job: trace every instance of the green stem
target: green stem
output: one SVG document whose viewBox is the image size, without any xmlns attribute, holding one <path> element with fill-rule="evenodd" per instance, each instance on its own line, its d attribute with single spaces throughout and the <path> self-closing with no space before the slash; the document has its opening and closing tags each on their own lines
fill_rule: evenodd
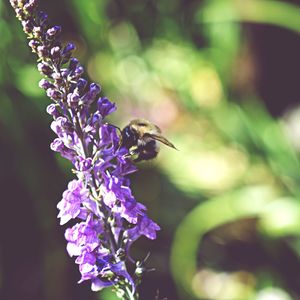
<svg viewBox="0 0 300 300">
<path fill-rule="evenodd" d="M 217 1 L 206 1 L 207 5 L 201 10 L 200 9 L 197 18 L 198 22 L 202 24 L 208 23 L 239 22 L 246 22 L 268 24 L 276 25 L 299 33 L 300 29 L 300 20 L 299 18 L 300 10 L 299 6 L 283 2 L 285 1 L 263 0 L 246 0 L 224 1 L 219 0 Z"/>
<path fill-rule="evenodd" d="M 135 295 L 133 294 L 128 285 L 126 286 L 125 287 L 125 296 L 127 296 L 127 298 L 123 300 L 138 300 L 138 296 L 135 292 Z"/>
<path fill-rule="evenodd" d="M 185 294 L 181 296 L 187 298 L 187 294 L 193 295 L 193 291 L 191 284 L 197 271 L 197 252 L 199 245 L 205 233 L 223 224 L 235 221 L 242 218 L 253 217 L 257 217 L 265 210 L 268 203 L 277 197 L 276 192 L 268 186 L 252 186 L 214 198 L 195 207 L 184 219 L 178 227 L 175 236 L 172 247 L 171 260 L 172 275 L 179 288 L 178 292 Z"/>
</svg>

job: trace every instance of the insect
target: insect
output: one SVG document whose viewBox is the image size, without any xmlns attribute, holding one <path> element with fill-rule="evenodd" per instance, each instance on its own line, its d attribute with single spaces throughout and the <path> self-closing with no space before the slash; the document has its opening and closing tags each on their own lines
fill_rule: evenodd
<svg viewBox="0 0 300 300">
<path fill-rule="evenodd" d="M 158 141 L 168 146 L 177 150 L 177 148 L 161 134 L 161 130 L 159 127 L 145 119 L 134 119 L 126 126 L 125 126 L 121 132 L 121 147 L 124 147 L 129 150 L 129 156 L 134 157 L 132 161 L 138 162 L 144 160 L 149 160 L 155 158 L 159 152 L 159 148 Z"/>
</svg>

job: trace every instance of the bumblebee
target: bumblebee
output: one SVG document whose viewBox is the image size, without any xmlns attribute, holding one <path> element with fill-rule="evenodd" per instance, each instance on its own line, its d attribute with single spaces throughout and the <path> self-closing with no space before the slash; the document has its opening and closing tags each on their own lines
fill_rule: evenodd
<svg viewBox="0 0 300 300">
<path fill-rule="evenodd" d="M 177 150 L 177 148 L 161 134 L 161 130 L 159 127 L 145 119 L 134 119 L 126 126 L 125 126 L 121 132 L 121 147 L 125 147 L 129 151 L 129 155 L 132 157 L 134 162 L 138 162 L 144 160 L 148 160 L 152 159 L 156 157 L 159 151 L 158 141 L 168 146 Z"/>
</svg>

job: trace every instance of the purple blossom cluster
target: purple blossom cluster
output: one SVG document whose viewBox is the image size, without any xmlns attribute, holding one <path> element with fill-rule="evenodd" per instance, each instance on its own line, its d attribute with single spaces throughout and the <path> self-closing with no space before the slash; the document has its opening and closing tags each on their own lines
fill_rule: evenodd
<svg viewBox="0 0 300 300">
<path fill-rule="evenodd" d="M 91 280 L 92 290 L 97 291 L 108 286 L 113 286 L 124 299 L 137 299 L 136 286 L 140 280 L 141 272 L 141 264 L 130 257 L 130 245 L 143 235 L 150 239 L 155 239 L 159 226 L 147 216 L 145 206 L 135 200 L 130 188 L 130 180 L 125 176 L 137 170 L 128 157 L 128 150 L 120 147 L 120 135 L 116 127 L 105 122 L 105 117 L 116 110 L 116 105 L 104 97 L 99 97 L 100 87 L 94 83 L 89 84 L 82 76 L 84 71 L 78 60 L 71 55 L 75 47 L 71 42 L 63 46 L 59 39 L 61 28 L 57 26 L 49 27 L 46 14 L 37 9 L 37 0 L 9 0 L 23 26 L 23 30 L 29 37 L 29 45 L 34 53 L 38 55 L 38 69 L 45 78 L 40 81 L 40 86 L 53 101 L 47 108 L 47 112 L 54 118 L 51 127 L 58 137 L 50 145 L 52 150 L 58 152 L 65 158 L 72 162 L 77 179 L 70 181 L 67 189 L 63 194 L 62 199 L 58 204 L 60 224 L 64 225 L 71 220 L 76 220 L 76 224 L 66 230 L 67 250 L 70 256 L 75 257 L 81 274 L 80 282 Z M 131 275 L 128 270 L 128 264 L 135 264 L 135 271 Z M 96 109 L 92 111 L 92 103 Z"/>
</svg>

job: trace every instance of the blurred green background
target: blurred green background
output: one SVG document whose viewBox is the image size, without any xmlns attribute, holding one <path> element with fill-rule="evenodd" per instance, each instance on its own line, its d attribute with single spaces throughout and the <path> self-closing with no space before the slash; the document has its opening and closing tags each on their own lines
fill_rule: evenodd
<svg viewBox="0 0 300 300">
<path fill-rule="evenodd" d="M 150 251 L 149 267 L 155 267 L 157 271 L 146 274 L 141 289 L 141 300 L 188 300 L 203 299 L 226 300 L 285 300 L 300 299 L 300 24 L 300 1 L 244 0 L 59 0 L 42 1 L 40 6 L 49 13 L 52 24 L 63 25 L 62 40 L 73 41 L 77 46 L 76 54 L 86 69 L 86 74 L 91 80 L 101 83 L 105 95 L 118 104 L 118 110 L 109 121 L 121 127 L 134 117 L 144 117 L 156 123 L 180 151 L 174 151 L 163 146 L 159 157 L 154 161 L 139 164 L 140 171 L 132 176 L 132 186 L 136 198 L 148 207 L 149 215 L 163 227 L 155 241 L 140 239 L 134 247 L 134 256 L 141 259 Z M 43 91 L 38 88 L 39 74 L 36 69 L 35 58 L 26 44 L 26 39 L 7 0 L 0 2 L 0 168 L 1 205 L 0 232 L 0 299 L 7 300 L 70 300 L 89 299 L 115 300 L 114 296 L 108 291 L 97 294 L 90 291 L 89 284 L 76 285 L 80 275 L 73 259 L 69 258 L 65 250 L 64 229 L 58 225 L 56 205 L 72 176 L 69 164 L 49 150 L 49 144 L 55 136 L 49 128 L 50 118 L 45 111 L 48 100 Z"/>
</svg>

